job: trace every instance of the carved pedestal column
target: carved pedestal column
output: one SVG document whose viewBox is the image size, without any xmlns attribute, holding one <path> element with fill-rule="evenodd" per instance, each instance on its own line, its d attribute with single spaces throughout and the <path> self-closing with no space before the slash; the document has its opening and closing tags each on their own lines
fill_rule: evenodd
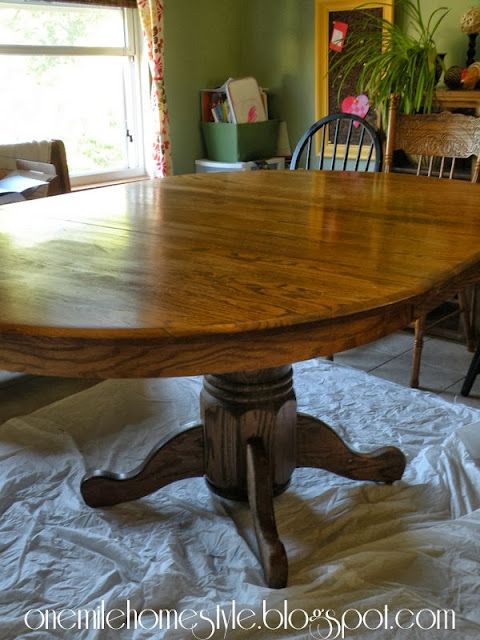
<svg viewBox="0 0 480 640">
<path fill-rule="evenodd" d="M 290 365 L 278 368 L 230 374 L 206 376 L 200 399 L 204 433 L 205 470 L 207 482 L 213 491 L 226 498 L 249 501 L 255 528 L 259 552 L 268 586 L 275 588 L 286 587 L 288 575 L 288 563 L 286 553 L 277 531 L 273 505 L 273 495 L 282 492 L 287 487 L 296 465 L 296 401 L 292 385 L 292 370 Z"/>
<path fill-rule="evenodd" d="M 270 369 L 221 375 L 206 375 L 200 401 L 204 431 L 205 463 L 206 478 L 213 491 L 227 498 L 239 500 L 247 500 L 247 443 L 255 438 L 261 440 L 269 461 L 274 495 L 282 492 L 287 486 L 296 465 L 296 401 L 292 384 L 292 370 L 290 366 Z"/>
</svg>

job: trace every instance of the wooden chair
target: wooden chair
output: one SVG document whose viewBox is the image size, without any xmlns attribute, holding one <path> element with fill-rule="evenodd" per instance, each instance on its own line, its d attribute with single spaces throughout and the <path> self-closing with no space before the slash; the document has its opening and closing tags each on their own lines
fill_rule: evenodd
<svg viewBox="0 0 480 640">
<path fill-rule="evenodd" d="M 62 140 L 52 139 L 52 140 L 37 142 L 28 142 L 11 145 L 0 145 L 0 160 L 6 158 L 15 162 L 12 168 L 31 170 L 37 169 L 45 171 L 44 165 L 47 163 L 53 166 L 52 171 L 55 170 L 55 177 L 48 183 L 48 187 L 43 194 L 48 196 L 71 192 L 71 188 L 68 165 L 66 155 L 65 146 Z"/>
<path fill-rule="evenodd" d="M 339 113 L 327 116 L 317 121 L 302 135 L 293 152 L 289 168 L 296 171 L 302 163 L 304 169 L 336 170 L 345 171 L 349 170 L 358 171 L 380 171 L 382 156 L 382 146 L 376 130 L 364 119 L 352 114 Z M 318 158 L 317 163 L 313 162 L 314 157 Z"/>
<path fill-rule="evenodd" d="M 397 110 L 397 98 L 392 98 L 389 111 L 389 118 L 383 171 L 388 172 L 395 170 L 393 165 L 394 153 L 399 150 L 414 156 L 418 156 L 414 172 L 417 176 L 424 175 L 431 177 L 451 179 L 457 177 L 456 171 L 457 160 L 476 156 L 471 175 L 471 182 L 478 182 L 480 170 L 480 118 L 447 112 L 436 114 L 412 115 L 399 114 Z M 428 327 L 426 314 L 414 321 L 415 335 L 410 386 L 416 388 L 419 384 L 419 376 L 424 335 Z M 466 343 L 469 350 L 474 351 L 474 336 L 471 324 L 471 303 L 467 288 L 457 293 L 458 304 L 455 313 L 462 313 Z"/>
<path fill-rule="evenodd" d="M 473 357 L 466 376 L 463 384 L 461 390 L 461 395 L 467 397 L 469 394 L 477 376 L 480 372 L 480 346 L 478 346 Z"/>
<path fill-rule="evenodd" d="M 71 192 L 71 187 L 70 180 L 65 147 L 62 140 L 54 139 L 51 142 L 51 154 L 50 161 L 54 166 L 56 170 L 56 178 L 49 183 L 47 195 L 48 196 Z"/>
</svg>

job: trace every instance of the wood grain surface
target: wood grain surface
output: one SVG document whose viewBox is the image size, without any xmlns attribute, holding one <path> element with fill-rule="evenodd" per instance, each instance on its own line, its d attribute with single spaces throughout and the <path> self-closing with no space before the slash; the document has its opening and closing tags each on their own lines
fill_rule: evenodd
<svg viewBox="0 0 480 640">
<path fill-rule="evenodd" d="M 0 368 L 35 373 L 103 378 L 221 373 L 270 367 L 352 347 L 388 333 L 406 324 L 462 285 L 480 280 L 480 215 L 478 185 L 437 181 L 401 175 L 318 172 L 259 171 L 242 173 L 185 175 L 86 191 L 0 207 Z"/>
<path fill-rule="evenodd" d="M 247 464 L 247 479 L 249 503 L 252 514 L 261 562 L 263 567 L 267 586 L 271 588 L 286 588 L 288 577 L 288 561 L 285 548 L 279 537 L 276 524 L 273 500 L 271 467 L 269 458 L 266 453 L 263 442 L 260 438 L 253 438 L 246 444 Z"/>
<path fill-rule="evenodd" d="M 297 420 L 297 467 L 303 467 L 320 468 L 351 479 L 384 482 L 390 484 L 402 478 L 406 465 L 406 459 L 404 455 L 398 448 L 391 446 L 385 446 L 368 453 L 362 453 L 351 449 L 334 430 L 325 423 L 317 418 L 299 412 Z"/>
<path fill-rule="evenodd" d="M 139 466 L 129 473 L 118 473 L 107 470 L 97 470 L 86 475 L 81 482 L 81 494 L 86 504 L 92 507 L 112 506 L 124 502 L 141 498 L 171 483 L 182 479 L 203 476 L 205 470 L 204 461 L 204 441 L 202 425 L 187 425 L 185 429 L 174 436 L 164 439 Z"/>
<path fill-rule="evenodd" d="M 394 151 L 402 150 L 408 155 L 413 155 L 416 159 L 417 166 L 416 175 L 424 175 L 449 178 L 458 177 L 455 172 L 455 161 L 460 158 L 467 159 L 474 155 L 475 159 L 472 163 L 472 182 L 479 183 L 480 175 L 480 118 L 473 116 L 448 112 L 424 114 L 398 114 L 398 96 L 393 96 L 390 102 L 388 122 L 388 127 L 384 158 L 384 171 L 389 172 L 393 169 Z M 442 160 L 436 164 L 434 159 Z"/>
<path fill-rule="evenodd" d="M 200 397 L 201 418 L 204 425 L 205 472 L 208 483 L 215 492 L 227 498 L 243 500 L 247 498 L 247 470 L 246 451 L 247 443 L 253 439 L 260 440 L 271 465 L 271 489 L 275 495 L 286 489 L 296 465 L 296 433 L 297 423 L 295 394 L 293 390 L 292 369 L 289 365 L 260 371 L 218 375 L 206 375 Z"/>
</svg>

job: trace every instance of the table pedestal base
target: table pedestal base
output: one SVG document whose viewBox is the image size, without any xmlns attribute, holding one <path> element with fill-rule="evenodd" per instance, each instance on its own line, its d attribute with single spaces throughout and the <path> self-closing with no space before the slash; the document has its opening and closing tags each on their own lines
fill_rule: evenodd
<svg viewBox="0 0 480 640">
<path fill-rule="evenodd" d="M 144 463 L 127 475 L 98 470 L 82 481 L 81 490 L 85 502 L 92 507 L 110 506 L 145 496 L 176 480 L 204 475 L 211 489 L 223 497 L 239 500 L 248 500 L 251 508 L 260 555 L 267 583 L 270 588 L 281 588 L 287 585 L 288 565 L 286 553 L 277 531 L 272 497 L 285 490 L 296 467 L 304 466 L 324 469 L 352 479 L 391 483 L 401 478 L 406 464 L 404 454 L 396 447 L 385 447 L 368 454 L 352 451 L 331 428 L 316 418 L 297 413 L 290 366 L 250 372 L 205 376 L 200 400 L 203 424 L 190 427 L 164 442 L 152 452 Z"/>
</svg>

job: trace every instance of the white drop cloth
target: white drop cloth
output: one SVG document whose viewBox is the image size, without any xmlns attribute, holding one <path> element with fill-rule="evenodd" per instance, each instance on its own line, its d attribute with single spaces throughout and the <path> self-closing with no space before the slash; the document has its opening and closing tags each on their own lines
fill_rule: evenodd
<svg viewBox="0 0 480 640">
<path fill-rule="evenodd" d="M 0 638 L 59 638 L 92 639 L 194 638 L 190 630 L 136 631 L 27 631 L 22 618 L 28 609 L 97 608 L 103 599 L 107 608 L 124 607 L 128 598 L 135 609 L 215 610 L 216 605 L 228 609 L 232 602 L 259 612 L 263 605 L 281 608 L 285 599 L 290 609 L 333 609 L 337 615 L 354 606 L 362 611 L 372 608 L 454 609 L 457 631 L 388 630 L 347 632 L 345 636 L 370 640 L 480 638 L 480 470 L 455 434 L 457 427 L 480 420 L 480 413 L 462 405 L 450 404 L 429 394 L 400 387 L 358 371 L 323 361 L 309 361 L 295 366 L 296 390 L 300 408 L 325 420 L 356 449 L 367 450 L 386 444 L 398 445 L 409 457 L 404 479 L 391 487 L 347 480 L 319 470 L 297 469 L 290 488 L 275 500 L 277 524 L 289 558 L 289 587 L 278 591 L 265 588 L 247 507 L 212 496 L 202 479 L 182 480 L 136 502 L 95 510 L 84 505 L 78 488 L 85 471 L 97 467 L 126 472 L 137 465 L 164 434 L 198 418 L 199 378 L 107 381 L 21 418 L 10 419 L 0 427 Z M 219 631 L 214 638 L 321 638 L 302 630 Z M 197 637 L 209 637 L 207 622 L 196 628 Z"/>
</svg>

